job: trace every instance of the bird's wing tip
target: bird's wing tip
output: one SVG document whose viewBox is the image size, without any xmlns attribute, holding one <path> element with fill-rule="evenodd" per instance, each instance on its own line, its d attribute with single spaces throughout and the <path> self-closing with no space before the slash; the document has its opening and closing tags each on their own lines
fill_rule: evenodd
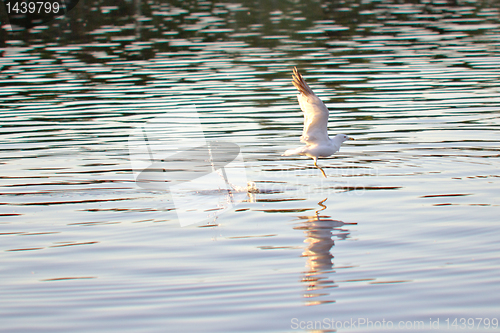
<svg viewBox="0 0 500 333">
<path fill-rule="evenodd" d="M 314 95 L 314 93 L 310 87 L 309 87 L 300 73 L 297 68 L 298 67 L 294 67 L 293 72 L 292 79 L 293 77 L 292 83 L 302 95 L 310 96 Z"/>
<path fill-rule="evenodd" d="M 302 75 L 301 75 L 296 66 L 294 66 L 293 71 L 293 75 L 291 75 L 295 78 L 294 79 L 300 80 L 302 79 Z"/>
</svg>

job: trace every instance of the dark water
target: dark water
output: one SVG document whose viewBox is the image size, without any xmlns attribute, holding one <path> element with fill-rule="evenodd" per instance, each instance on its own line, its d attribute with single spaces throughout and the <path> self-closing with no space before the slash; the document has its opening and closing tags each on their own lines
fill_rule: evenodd
<svg viewBox="0 0 500 333">
<path fill-rule="evenodd" d="M 403 331 L 456 330 L 473 332 L 498 330 L 499 278 L 499 140 L 500 14 L 498 1 L 413 1 L 253 1 L 231 2 L 192 1 L 148 2 L 82 1 L 66 16 L 28 31 L 9 31 L 4 19 L 0 35 L 0 193 L 0 312 L 2 332 L 258 332 Z M 129 151 L 129 136 L 148 121 L 163 119 L 156 134 L 174 145 L 198 139 L 192 111 L 198 116 L 206 139 L 236 143 L 241 149 L 246 178 L 256 188 L 232 209 L 217 217 L 201 209 L 217 195 L 209 191 L 181 195 L 188 208 L 211 219 L 180 228 L 174 194 L 144 189 L 135 184 Z M 332 158 L 318 161 L 329 177 L 324 179 L 308 158 L 280 157 L 285 150 L 300 145 L 302 120 L 290 74 L 295 65 L 330 109 L 329 134 L 345 133 L 356 138 Z"/>
</svg>

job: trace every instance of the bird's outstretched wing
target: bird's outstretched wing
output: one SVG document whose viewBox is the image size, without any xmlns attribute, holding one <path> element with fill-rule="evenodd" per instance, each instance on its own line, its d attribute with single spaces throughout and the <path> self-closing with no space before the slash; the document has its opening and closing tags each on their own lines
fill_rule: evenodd
<svg viewBox="0 0 500 333">
<path fill-rule="evenodd" d="M 302 136 L 300 141 L 308 144 L 320 144 L 329 140 L 327 128 L 329 112 L 326 106 L 316 94 L 312 91 L 296 68 L 294 67 L 292 84 L 299 90 L 300 94 L 297 95 L 298 101 L 301 108 L 304 113 L 304 127 Z"/>
</svg>

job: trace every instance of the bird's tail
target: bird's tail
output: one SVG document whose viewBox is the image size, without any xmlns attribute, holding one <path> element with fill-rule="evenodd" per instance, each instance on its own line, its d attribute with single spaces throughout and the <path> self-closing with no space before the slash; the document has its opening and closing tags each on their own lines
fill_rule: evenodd
<svg viewBox="0 0 500 333">
<path fill-rule="evenodd" d="M 282 156 L 299 155 L 302 153 L 304 147 L 298 147 L 300 148 L 290 149 L 285 151 L 282 155 Z"/>
</svg>

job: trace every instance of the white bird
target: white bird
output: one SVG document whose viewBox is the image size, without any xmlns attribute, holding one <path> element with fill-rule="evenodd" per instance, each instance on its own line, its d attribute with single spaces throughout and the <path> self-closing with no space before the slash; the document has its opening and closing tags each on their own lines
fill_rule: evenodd
<svg viewBox="0 0 500 333">
<path fill-rule="evenodd" d="M 301 92 L 297 96 L 299 104 L 304 114 L 304 125 L 302 137 L 299 140 L 307 145 L 294 149 L 286 150 L 282 156 L 298 155 L 302 155 L 310 157 L 314 159 L 314 164 L 322 173 L 326 179 L 326 175 L 322 168 L 317 165 L 317 161 L 318 157 L 327 157 L 339 151 L 341 144 L 345 141 L 354 139 L 344 134 L 338 134 L 331 139 L 328 135 L 328 131 L 327 127 L 328 123 L 329 111 L 326 106 L 307 84 L 295 66 L 293 72 L 293 85 Z"/>
</svg>

